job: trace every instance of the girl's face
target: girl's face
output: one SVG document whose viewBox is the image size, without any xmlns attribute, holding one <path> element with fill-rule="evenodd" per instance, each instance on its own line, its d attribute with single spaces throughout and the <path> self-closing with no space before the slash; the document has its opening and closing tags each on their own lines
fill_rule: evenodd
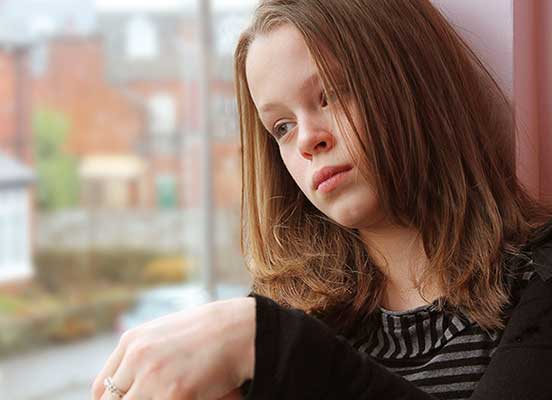
<svg viewBox="0 0 552 400">
<path fill-rule="evenodd" d="M 319 210 L 337 223 L 350 228 L 367 228 L 382 219 L 376 194 L 359 172 L 346 148 L 345 135 L 337 128 L 336 117 L 340 118 L 332 104 L 336 96 L 325 91 L 316 66 L 300 33 L 295 27 L 286 24 L 267 34 L 257 36 L 251 44 L 246 61 L 246 72 L 249 89 L 263 125 L 277 141 L 283 162 L 300 189 Z M 350 102 L 353 116 L 357 116 L 356 107 Z"/>
</svg>

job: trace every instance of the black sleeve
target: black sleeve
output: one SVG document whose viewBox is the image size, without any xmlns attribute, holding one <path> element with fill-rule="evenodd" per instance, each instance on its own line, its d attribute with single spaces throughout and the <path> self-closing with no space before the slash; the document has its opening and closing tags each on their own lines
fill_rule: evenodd
<svg viewBox="0 0 552 400">
<path fill-rule="evenodd" d="M 540 274 L 541 278 L 535 277 L 530 281 L 512 315 L 502 337 L 500 345 L 493 356 L 487 369 L 470 399 L 475 400 L 487 400 L 491 399 L 510 400 L 552 400 L 552 262 L 546 266 L 550 275 Z M 552 261 L 552 246 L 548 254 Z"/>
<path fill-rule="evenodd" d="M 254 379 L 245 383 L 241 388 L 246 400 L 333 400 L 349 399 L 354 400 L 370 399 L 401 400 L 436 400 L 432 396 L 418 388 L 405 379 L 389 371 L 378 364 L 366 354 L 356 351 L 343 337 L 337 336 L 321 321 L 298 310 L 286 309 L 267 298 L 253 293 L 249 296 L 256 298 L 256 321 L 255 356 Z"/>
</svg>

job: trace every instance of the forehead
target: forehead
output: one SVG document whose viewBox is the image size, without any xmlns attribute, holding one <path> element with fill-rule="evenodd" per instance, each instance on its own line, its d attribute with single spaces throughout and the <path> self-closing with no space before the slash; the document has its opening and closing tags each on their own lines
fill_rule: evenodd
<svg viewBox="0 0 552 400">
<path fill-rule="evenodd" d="M 257 36 L 250 45 L 246 61 L 246 74 L 249 88 L 254 101 L 258 107 L 274 98 L 290 96 L 289 90 L 296 87 L 317 72 L 316 65 L 300 32 L 293 26 L 287 24 L 279 27 L 267 34 Z"/>
</svg>

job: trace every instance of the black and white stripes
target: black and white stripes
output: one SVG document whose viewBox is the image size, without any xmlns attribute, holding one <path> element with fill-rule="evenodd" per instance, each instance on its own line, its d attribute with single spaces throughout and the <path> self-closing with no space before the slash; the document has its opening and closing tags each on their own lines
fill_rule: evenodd
<svg viewBox="0 0 552 400">
<path fill-rule="evenodd" d="M 437 311 L 433 304 L 428 307 L 406 314 L 390 313 L 383 310 L 381 314 L 382 323 L 376 334 L 376 340 L 362 346 L 361 350 L 368 353 L 388 369 L 404 377 L 425 391 L 433 394 L 440 399 L 468 399 L 489 362 L 500 338 L 500 334 L 487 334 L 475 325 L 456 316 Z"/>
<path fill-rule="evenodd" d="M 358 350 L 367 353 L 388 369 L 407 379 L 423 390 L 433 394 L 436 398 L 461 400 L 468 399 L 477 385 L 499 343 L 502 332 L 487 332 L 461 314 L 438 310 L 437 299 L 434 303 L 406 311 L 395 312 L 380 308 L 369 331 L 365 332 L 363 339 L 351 341 Z M 526 272 L 519 275 L 522 281 L 528 281 L 534 272 Z"/>
</svg>

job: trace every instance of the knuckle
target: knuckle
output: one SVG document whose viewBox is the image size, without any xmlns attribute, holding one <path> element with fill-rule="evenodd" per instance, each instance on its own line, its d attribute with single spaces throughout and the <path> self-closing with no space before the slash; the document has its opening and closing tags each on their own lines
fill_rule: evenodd
<svg viewBox="0 0 552 400">
<path fill-rule="evenodd" d="M 132 363 L 139 362 L 143 360 L 150 349 L 150 344 L 145 341 L 136 341 L 131 344 L 128 349 L 128 357 Z"/>
<path fill-rule="evenodd" d="M 159 377 L 165 365 L 165 362 L 161 359 L 157 359 L 150 362 L 147 369 L 147 374 L 149 375 L 153 378 L 155 377 Z"/>
<path fill-rule="evenodd" d="M 147 382 L 160 382 L 162 379 L 162 373 L 163 363 L 158 360 L 152 360 L 154 361 L 149 361 L 146 365 L 141 368 L 143 368 L 142 377 L 142 381 Z"/>
<path fill-rule="evenodd" d="M 119 344 L 123 346 L 128 346 L 133 341 L 136 336 L 134 329 L 130 329 L 122 333 L 119 340 Z"/>
</svg>

